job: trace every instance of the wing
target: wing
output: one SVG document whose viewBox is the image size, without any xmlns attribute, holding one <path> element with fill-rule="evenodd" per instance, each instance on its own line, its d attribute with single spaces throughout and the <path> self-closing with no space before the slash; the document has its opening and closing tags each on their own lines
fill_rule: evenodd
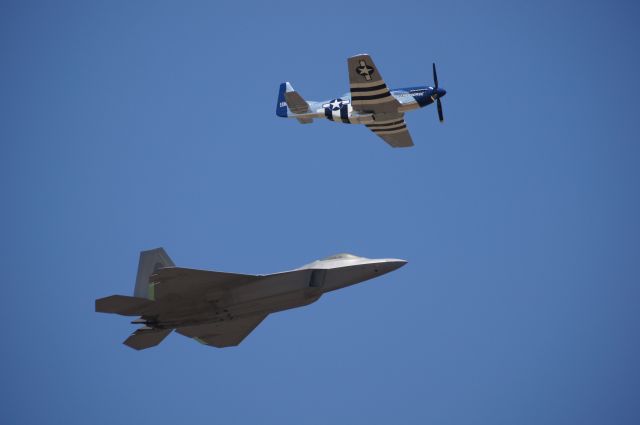
<svg viewBox="0 0 640 425">
<path fill-rule="evenodd" d="M 366 54 L 360 54 L 352 57 L 348 59 L 348 66 L 351 96 L 351 103 L 354 109 L 359 112 L 384 113 L 396 112 L 400 104 L 390 93 L 388 88 L 382 77 L 370 56 Z"/>
<path fill-rule="evenodd" d="M 409 147 L 414 145 L 410 134 L 407 128 L 402 114 L 386 114 L 382 120 L 378 119 L 374 122 L 370 124 L 366 124 L 366 126 L 386 142 L 393 147 Z"/>
<path fill-rule="evenodd" d="M 176 331 L 181 334 L 192 338 L 203 344 L 220 348 L 239 345 L 241 341 L 253 331 L 267 316 L 266 314 L 252 316 L 215 323 L 178 328 Z"/>
<path fill-rule="evenodd" d="M 149 299 L 156 300 L 161 300 L 171 295 L 175 295 L 185 298 L 202 298 L 211 299 L 223 292 L 225 292 L 232 287 L 253 281 L 261 276 L 201 270 L 176 267 L 160 268 L 150 277 L 149 292 Z"/>
</svg>

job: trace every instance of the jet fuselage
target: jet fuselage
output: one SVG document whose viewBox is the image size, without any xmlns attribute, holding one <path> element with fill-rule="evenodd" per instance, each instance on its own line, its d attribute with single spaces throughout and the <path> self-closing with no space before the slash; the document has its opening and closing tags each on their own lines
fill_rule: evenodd
<svg viewBox="0 0 640 425">
<path fill-rule="evenodd" d="M 214 290 L 199 300 L 190 300 L 186 303 L 177 303 L 173 300 L 173 307 L 168 305 L 166 310 L 145 324 L 161 328 L 172 328 L 180 326 L 222 321 L 260 314 L 277 312 L 307 305 L 317 301 L 323 294 L 371 279 L 394 270 L 404 265 L 407 261 L 396 259 L 368 259 L 347 254 L 342 254 L 333 258 L 319 260 L 295 270 L 261 276 L 257 280 L 238 286 L 223 293 Z"/>
<path fill-rule="evenodd" d="M 316 261 L 294 270 L 266 275 L 254 275 L 201 270 L 176 267 L 163 248 L 141 252 L 134 296 L 116 295 L 96 299 L 95 306 L 97 312 L 118 314 L 126 316 L 140 316 L 131 323 L 144 325 L 123 342 L 126 346 L 139 350 L 149 348 L 158 344 L 174 330 L 201 343 L 219 348 L 237 345 L 271 313 L 307 305 L 316 301 L 325 293 L 346 287 L 387 273 L 404 265 L 407 261 L 396 259 L 369 259 L 348 254 L 340 254 Z"/>
</svg>

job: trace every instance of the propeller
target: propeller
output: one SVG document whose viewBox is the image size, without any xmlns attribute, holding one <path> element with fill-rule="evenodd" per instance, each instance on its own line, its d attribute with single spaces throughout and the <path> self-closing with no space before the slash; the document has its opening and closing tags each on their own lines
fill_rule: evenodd
<svg viewBox="0 0 640 425">
<path fill-rule="evenodd" d="M 445 121 L 444 120 L 442 106 L 439 94 L 437 91 L 438 87 L 439 88 L 435 63 L 433 63 L 433 76 L 435 93 L 432 97 L 432 99 L 436 101 L 439 120 L 441 122 Z"/>
</svg>

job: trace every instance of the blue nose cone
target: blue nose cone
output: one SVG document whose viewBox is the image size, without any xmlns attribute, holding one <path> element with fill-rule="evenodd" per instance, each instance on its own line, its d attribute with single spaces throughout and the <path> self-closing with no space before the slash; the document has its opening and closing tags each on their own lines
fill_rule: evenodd
<svg viewBox="0 0 640 425">
<path fill-rule="evenodd" d="M 436 92 L 438 96 L 438 97 L 442 97 L 446 95 L 446 90 L 442 88 L 438 88 L 437 90 L 436 88 Z"/>
</svg>

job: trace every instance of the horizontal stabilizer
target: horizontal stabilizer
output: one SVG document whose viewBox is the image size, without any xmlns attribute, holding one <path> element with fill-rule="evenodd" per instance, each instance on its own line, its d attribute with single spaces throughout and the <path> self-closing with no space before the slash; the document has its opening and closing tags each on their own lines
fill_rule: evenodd
<svg viewBox="0 0 640 425">
<path fill-rule="evenodd" d="M 137 316 L 142 315 L 148 312 L 154 304 L 154 302 L 145 298 L 117 295 L 113 295 L 108 297 L 97 299 L 95 302 L 95 311 L 97 312 L 118 314 L 126 316 Z"/>
<path fill-rule="evenodd" d="M 142 327 L 137 330 L 122 343 L 136 350 L 141 350 L 155 346 L 162 342 L 172 331 L 172 329 L 157 329 L 146 327 Z"/>
<path fill-rule="evenodd" d="M 309 105 L 302 97 L 298 92 L 294 91 L 286 91 L 285 94 L 285 98 L 288 106 L 291 111 L 296 114 L 300 114 L 309 112 Z"/>
</svg>

